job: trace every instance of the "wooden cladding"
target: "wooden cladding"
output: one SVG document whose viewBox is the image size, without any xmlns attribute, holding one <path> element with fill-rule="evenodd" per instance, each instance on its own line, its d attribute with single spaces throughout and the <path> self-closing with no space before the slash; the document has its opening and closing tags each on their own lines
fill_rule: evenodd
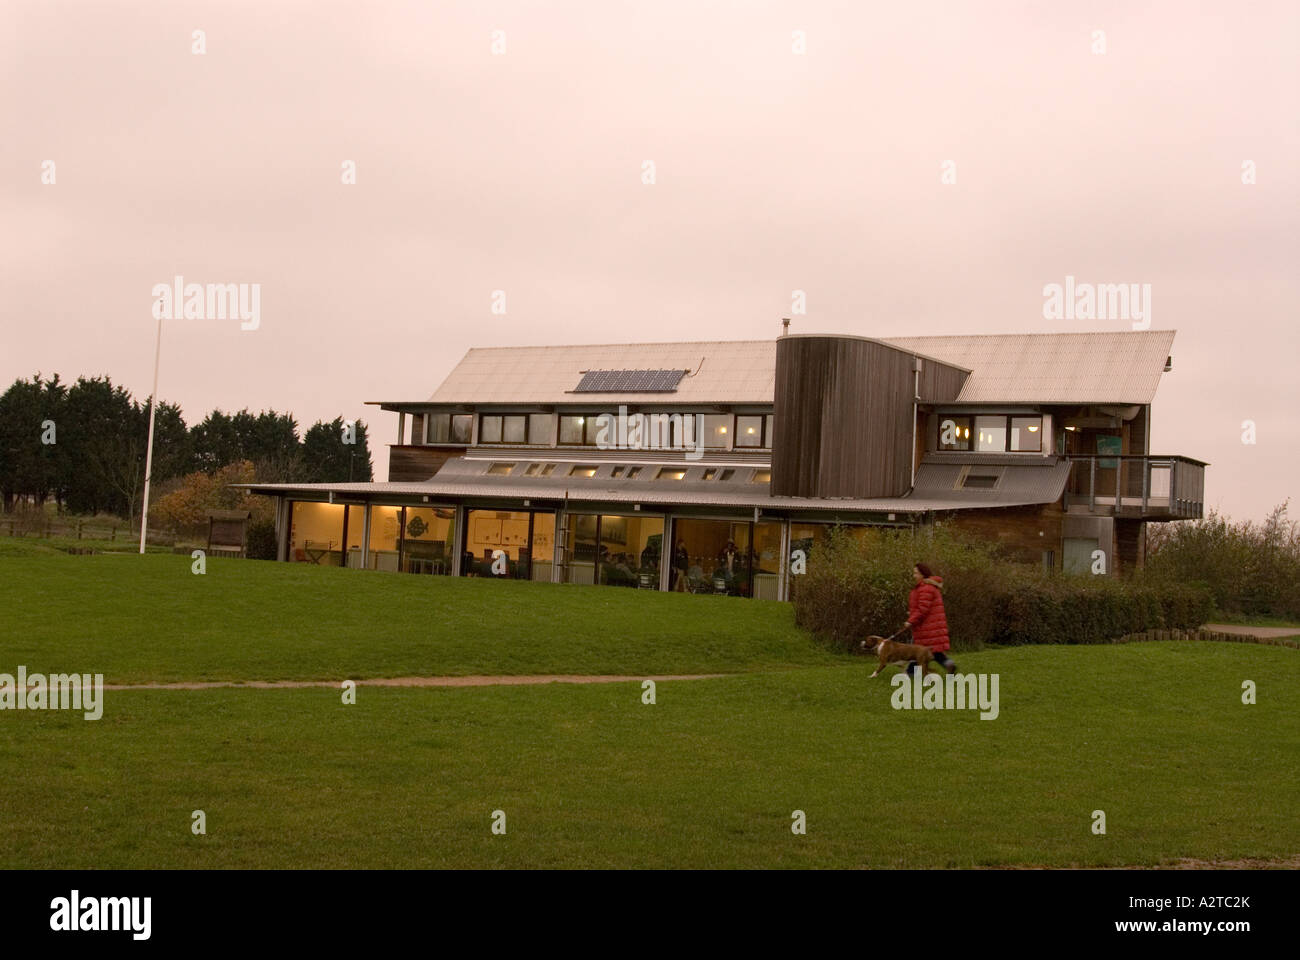
<svg viewBox="0 0 1300 960">
<path fill-rule="evenodd" d="M 431 478 L 447 460 L 457 457 L 464 453 L 464 448 L 436 448 L 420 446 L 403 446 L 391 445 L 388 482 L 422 482 Z"/>
<path fill-rule="evenodd" d="M 968 375 L 965 371 L 864 338 L 824 336 L 788 336 L 777 339 L 774 421 L 779 424 L 772 450 L 772 495 L 777 496 L 868 498 L 901 496 L 909 491 L 912 480 L 914 397 L 917 387 L 914 361 L 921 363 L 919 392 L 922 402 L 953 402 Z"/>
</svg>

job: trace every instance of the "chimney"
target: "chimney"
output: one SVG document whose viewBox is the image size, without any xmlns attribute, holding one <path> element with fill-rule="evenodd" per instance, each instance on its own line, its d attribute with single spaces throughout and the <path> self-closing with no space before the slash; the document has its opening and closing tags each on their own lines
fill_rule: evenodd
<svg viewBox="0 0 1300 960">
<path fill-rule="evenodd" d="M 788 335 L 791 320 L 787 318 L 783 318 L 782 323 L 782 336 Z"/>
</svg>

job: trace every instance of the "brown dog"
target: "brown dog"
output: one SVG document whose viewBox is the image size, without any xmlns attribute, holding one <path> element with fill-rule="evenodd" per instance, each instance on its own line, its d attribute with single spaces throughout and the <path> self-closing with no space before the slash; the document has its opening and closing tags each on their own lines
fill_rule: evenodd
<svg viewBox="0 0 1300 960">
<path fill-rule="evenodd" d="M 870 636 L 860 642 L 862 652 L 875 653 L 879 658 L 879 665 L 870 678 L 877 676 L 888 663 L 914 661 L 920 666 L 922 675 L 929 669 L 941 672 L 934 666 L 932 654 L 928 647 L 922 645 L 908 644 L 877 636 Z"/>
</svg>

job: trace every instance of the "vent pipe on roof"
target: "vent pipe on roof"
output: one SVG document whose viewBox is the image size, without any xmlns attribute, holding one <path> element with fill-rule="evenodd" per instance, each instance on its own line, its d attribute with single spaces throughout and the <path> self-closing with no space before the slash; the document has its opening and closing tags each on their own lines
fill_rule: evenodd
<svg viewBox="0 0 1300 960">
<path fill-rule="evenodd" d="M 791 320 L 787 318 L 782 318 L 782 336 L 788 335 Z"/>
</svg>

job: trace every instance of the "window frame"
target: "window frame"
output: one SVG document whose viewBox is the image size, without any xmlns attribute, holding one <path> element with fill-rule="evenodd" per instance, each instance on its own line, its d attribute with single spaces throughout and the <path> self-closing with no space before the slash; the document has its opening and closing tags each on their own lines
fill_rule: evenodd
<svg viewBox="0 0 1300 960">
<path fill-rule="evenodd" d="M 579 413 L 559 414 L 556 436 L 556 445 L 573 447 L 584 446 L 587 421 L 591 419 L 587 414 Z M 565 427 L 565 421 L 580 420 L 578 428 L 579 439 L 576 441 L 564 439 Z"/>
<path fill-rule="evenodd" d="M 972 452 L 974 448 L 974 441 L 970 433 L 974 428 L 974 416 L 967 414 L 958 415 L 952 414 L 939 414 L 936 420 L 936 451 L 941 452 Z M 954 426 L 960 431 L 962 425 L 960 421 L 965 421 L 966 434 L 964 440 L 964 446 L 945 446 L 942 441 L 943 423 L 947 420 L 954 421 Z"/>
<path fill-rule="evenodd" d="M 1044 426 L 1045 416 L 1041 413 L 1034 414 L 1012 413 L 1005 414 L 972 412 L 968 414 L 936 414 L 935 451 L 942 453 L 989 453 L 1040 454 L 1044 451 L 1045 433 Z M 1001 449 L 980 449 L 978 445 L 979 421 L 1002 420 L 1003 444 Z M 966 439 L 964 447 L 944 447 L 941 442 L 942 425 L 945 420 L 951 420 L 960 425 L 965 421 L 972 435 Z M 1034 434 L 1038 439 L 1038 446 L 1034 449 L 1013 448 L 1013 425 L 1014 421 L 1037 421 L 1038 431 L 1029 431 L 1026 427 L 1018 428 Z"/>
<path fill-rule="evenodd" d="M 765 415 L 759 414 L 735 414 L 734 419 L 734 427 L 733 448 L 746 450 L 753 449 L 764 449 L 766 446 L 764 442 L 765 438 L 766 420 Z M 741 424 L 741 420 L 757 420 L 757 443 L 741 443 L 739 439 L 743 436 Z"/>
</svg>

